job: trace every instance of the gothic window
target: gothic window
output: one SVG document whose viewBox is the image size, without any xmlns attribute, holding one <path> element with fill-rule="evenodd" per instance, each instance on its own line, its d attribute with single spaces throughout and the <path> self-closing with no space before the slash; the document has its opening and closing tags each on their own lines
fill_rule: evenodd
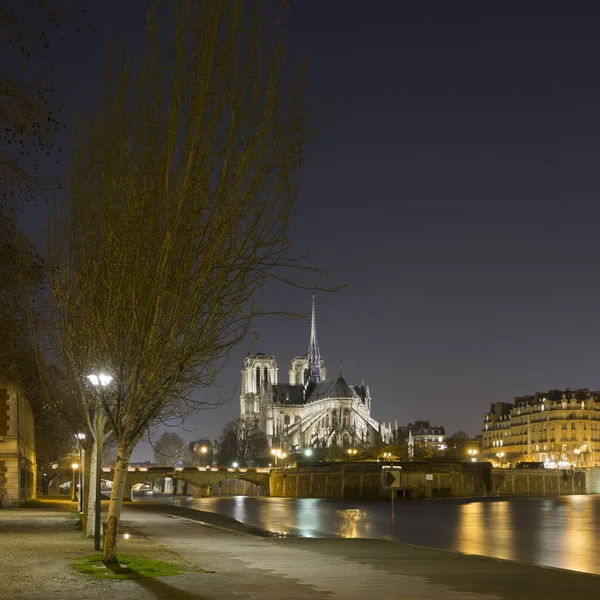
<svg viewBox="0 0 600 600">
<path fill-rule="evenodd" d="M 308 380 L 309 376 L 308 368 L 305 368 L 303 374 L 304 382 L 305 384 Z"/>
<path fill-rule="evenodd" d="M 263 371 L 264 375 L 263 381 L 264 383 L 265 384 L 269 382 L 268 370 L 266 366 L 265 366 Z"/>
<path fill-rule="evenodd" d="M 329 414 L 327 414 L 325 418 L 325 427 L 328 428 L 329 428 Z"/>
<path fill-rule="evenodd" d="M 337 414 L 336 410 L 331 411 L 332 426 L 334 429 L 337 425 Z"/>
<path fill-rule="evenodd" d="M 260 373 L 260 367 L 256 367 L 256 390 L 259 391 L 260 389 L 261 374 Z"/>
<path fill-rule="evenodd" d="M 344 427 L 348 427 L 349 425 L 350 410 L 346 409 L 343 412 L 342 422 L 342 426 Z"/>
<path fill-rule="evenodd" d="M 284 424 L 285 426 L 289 426 L 290 422 L 290 417 L 289 415 L 285 415 L 284 420 Z"/>
<path fill-rule="evenodd" d="M 301 420 L 301 417 L 298 415 L 296 415 L 294 419 L 294 422 L 297 423 Z"/>
</svg>

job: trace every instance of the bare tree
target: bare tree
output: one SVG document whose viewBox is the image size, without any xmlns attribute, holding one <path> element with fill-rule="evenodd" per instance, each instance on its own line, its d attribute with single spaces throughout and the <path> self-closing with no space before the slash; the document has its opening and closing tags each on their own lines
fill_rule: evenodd
<svg viewBox="0 0 600 600">
<path fill-rule="evenodd" d="M 154 461 L 159 465 L 173 466 L 180 461 L 183 463 L 187 456 L 187 446 L 184 440 L 178 434 L 171 432 L 164 432 L 154 444 Z"/>
<path fill-rule="evenodd" d="M 71 202 L 68 216 L 55 220 L 52 236 L 53 289 L 57 304 L 57 324 L 70 376 L 81 383 L 92 370 L 104 369 L 114 376 L 114 383 L 99 400 L 119 447 L 101 560 L 116 563 L 117 533 L 130 454 L 151 423 L 200 408 L 189 396 L 196 387 L 211 386 L 234 346 L 249 333 L 254 317 L 283 311 L 262 309 L 254 303 L 255 292 L 272 279 L 292 283 L 305 266 L 290 250 L 288 229 L 295 205 L 303 147 L 310 133 L 303 97 L 304 67 L 288 68 L 280 14 L 260 1 L 224 0 L 212 1 L 174 0 L 166 6 L 157 4 L 148 14 L 147 40 L 141 64 L 134 69 L 126 57 L 116 62 L 124 67 L 111 69 L 104 105 L 93 114 L 79 139 L 71 183 Z"/>
<path fill-rule="evenodd" d="M 219 464 L 224 465 L 230 465 L 235 462 L 242 466 L 255 466 L 268 455 L 268 445 L 266 436 L 259 428 L 257 423 L 253 420 L 237 418 L 230 421 L 226 424 L 221 434 L 217 448 L 217 459 Z"/>
<path fill-rule="evenodd" d="M 40 193 L 58 185 L 57 180 L 42 173 L 40 159 L 53 154 L 56 162 L 57 136 L 64 126 L 61 122 L 62 107 L 56 91 L 58 72 L 51 58 L 52 48 L 61 36 L 61 28 L 68 24 L 78 29 L 84 24 L 82 17 L 85 10 L 76 0 L 4 0 L 0 8 L 0 48 L 4 59 L 0 68 L 0 120 L 2 127 L 0 134 L 0 203 L 16 211 L 22 198 L 32 200 Z"/>
</svg>

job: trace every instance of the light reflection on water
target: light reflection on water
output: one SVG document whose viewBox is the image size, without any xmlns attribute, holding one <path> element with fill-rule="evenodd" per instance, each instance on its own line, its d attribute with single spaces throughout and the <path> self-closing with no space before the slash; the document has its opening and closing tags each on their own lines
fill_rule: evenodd
<svg viewBox="0 0 600 600">
<path fill-rule="evenodd" d="M 469 554 L 476 554 L 600 574 L 600 538 L 595 532 L 600 530 L 600 496 L 565 496 L 552 498 L 528 497 L 513 499 L 459 500 L 395 503 L 396 540 L 409 543 L 453 550 Z M 225 514 L 250 525 L 273 531 L 310 537 L 391 538 L 391 511 L 389 502 L 338 501 L 334 500 L 250 497 L 214 497 L 193 500 L 192 508 Z"/>
</svg>

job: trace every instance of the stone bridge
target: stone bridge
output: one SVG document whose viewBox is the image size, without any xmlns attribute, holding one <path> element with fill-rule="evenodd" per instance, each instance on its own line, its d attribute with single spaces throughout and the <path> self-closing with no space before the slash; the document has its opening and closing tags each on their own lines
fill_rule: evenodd
<svg viewBox="0 0 600 600">
<path fill-rule="evenodd" d="M 218 486 L 220 481 L 237 479 L 244 480 L 263 488 L 269 489 L 269 469 L 263 468 L 241 468 L 207 467 L 129 467 L 126 485 L 126 493 L 128 493 L 132 486 L 139 483 L 146 483 L 151 484 L 154 480 L 168 477 L 191 484 L 200 488 L 213 487 Z M 107 481 L 114 481 L 114 470 L 103 468 L 101 478 Z"/>
</svg>

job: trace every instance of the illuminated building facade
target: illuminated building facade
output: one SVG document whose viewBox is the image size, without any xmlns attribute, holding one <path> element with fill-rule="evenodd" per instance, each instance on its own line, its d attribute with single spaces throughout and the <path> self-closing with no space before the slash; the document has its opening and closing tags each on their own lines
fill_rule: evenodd
<svg viewBox="0 0 600 600">
<path fill-rule="evenodd" d="M 371 417 L 371 395 L 368 385 L 349 385 L 341 375 L 327 379 L 325 363 L 321 357 L 317 340 L 315 308 L 313 297 L 311 328 L 308 354 L 294 358 L 290 363 L 289 383 L 278 383 L 278 367 L 274 355 L 260 354 L 249 355 L 244 361 L 242 372 L 242 391 L 240 399 L 240 416 L 245 419 L 251 418 L 256 420 L 260 428 L 266 435 L 270 447 L 280 449 L 286 452 L 299 452 L 308 448 L 322 448 L 336 445 L 342 448 L 365 448 L 381 442 L 388 443 L 392 438 L 391 426 L 385 426 Z"/>
<path fill-rule="evenodd" d="M 36 464 L 34 430 L 34 416 L 28 400 L 19 387 L 8 381 L 0 380 L 0 507 L 15 507 L 35 498 L 36 480 Z"/>
<path fill-rule="evenodd" d="M 586 389 L 573 391 L 568 389 L 564 391 L 554 390 L 529 396 L 516 397 L 513 403 L 494 403 L 484 419 L 482 450 L 483 457 L 501 466 L 516 465 L 520 462 L 539 462 L 550 468 L 600 466 L 600 392 L 592 392 Z"/>
</svg>

